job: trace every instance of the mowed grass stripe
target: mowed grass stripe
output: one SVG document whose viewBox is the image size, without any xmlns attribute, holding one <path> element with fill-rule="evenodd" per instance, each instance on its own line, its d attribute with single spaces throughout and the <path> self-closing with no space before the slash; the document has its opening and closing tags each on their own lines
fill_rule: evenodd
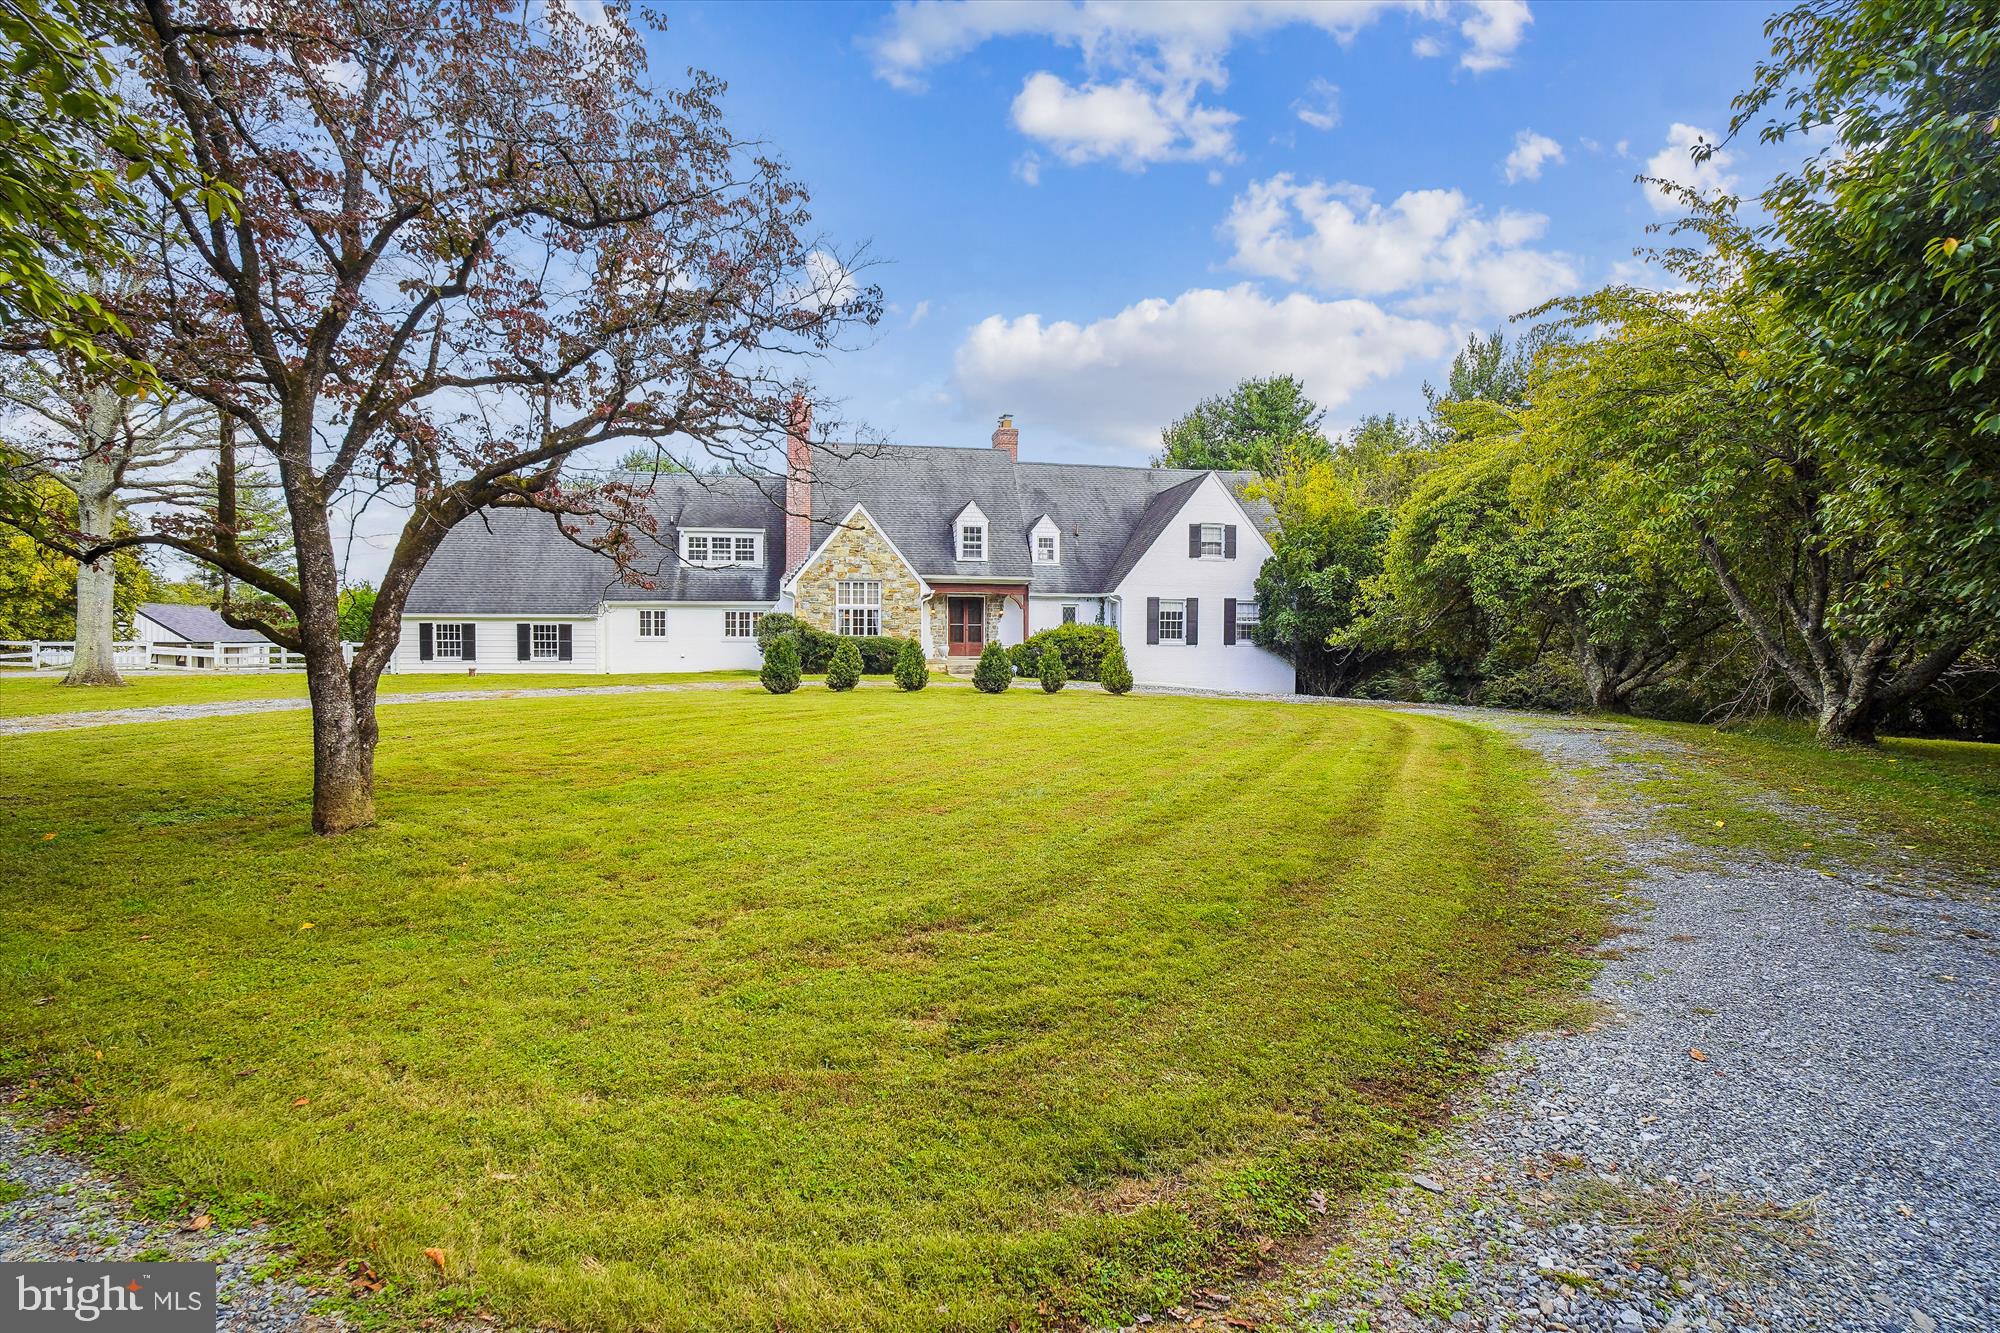
<svg viewBox="0 0 2000 1333">
<path fill-rule="evenodd" d="M 1438 718 L 1213 700 L 803 690 L 794 696 L 666 694 L 406 706 L 384 713 L 380 828 L 331 842 L 304 834 L 306 720 L 282 714 L 17 738 L 3 753 L 22 781 L 0 794 L 0 1032 L 45 1105 L 92 1105 L 76 1135 L 171 1204 L 272 1216 L 311 1266 L 363 1257 L 395 1281 L 405 1313 L 475 1302 L 510 1320 L 592 1328 L 995 1328 L 1010 1319 L 1124 1320 L 1228 1273 L 1259 1236 L 1304 1227 L 1312 1188 L 1336 1194 L 1392 1163 L 1484 1045 L 1565 969 L 1558 946 L 1591 929 L 1589 893 L 1564 879 L 1526 757 L 1479 732 Z M 442 1280 L 422 1256 L 433 1245 L 451 1256 Z"/>
</svg>

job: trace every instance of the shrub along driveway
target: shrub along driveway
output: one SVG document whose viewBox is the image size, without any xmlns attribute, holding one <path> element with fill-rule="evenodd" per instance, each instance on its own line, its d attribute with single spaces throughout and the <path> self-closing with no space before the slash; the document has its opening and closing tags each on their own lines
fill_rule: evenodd
<svg viewBox="0 0 2000 1333">
<path fill-rule="evenodd" d="M 295 712 L 10 738 L 0 823 L 0 1044 L 28 1101 L 170 1215 L 267 1219 L 311 1273 L 367 1262 L 397 1311 L 486 1308 L 505 1321 L 599 1328 L 972 1328 L 1129 1319 L 1238 1269 L 1399 1157 L 1496 1036 L 1539 1014 L 1596 919 L 1522 751 L 1454 719 L 1212 700 L 807 690 L 782 698 L 751 692 L 578 695 L 385 710 L 379 828 L 334 841 L 306 834 L 306 719 Z"/>
</svg>

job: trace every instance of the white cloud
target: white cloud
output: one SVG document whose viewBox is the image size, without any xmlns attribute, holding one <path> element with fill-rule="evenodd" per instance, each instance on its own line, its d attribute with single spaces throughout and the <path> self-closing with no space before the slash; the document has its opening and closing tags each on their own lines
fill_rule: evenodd
<svg viewBox="0 0 2000 1333">
<path fill-rule="evenodd" d="M 1039 156 L 1030 151 L 1016 161 L 1013 168 L 1014 175 L 1030 187 L 1039 186 L 1041 164 Z"/>
<path fill-rule="evenodd" d="M 1074 88 L 1052 72 L 1042 71 L 1029 75 L 1012 106 L 1013 122 L 1022 133 L 1042 143 L 1064 161 L 1072 165 L 1108 159 L 1133 170 L 1153 161 L 1225 159 L 1232 153 L 1232 127 L 1238 118 L 1234 113 L 1194 102 L 1191 88 L 1154 91 L 1129 78 L 1115 83 L 1088 83 Z"/>
<path fill-rule="evenodd" d="M 931 303 L 927 298 L 918 301 L 913 308 L 906 324 L 906 328 L 914 328 L 919 324 L 924 321 L 930 312 Z"/>
<path fill-rule="evenodd" d="M 1703 195 L 1733 192 L 1736 176 L 1728 170 L 1735 158 L 1727 150 L 1719 150 L 1700 163 L 1693 159 L 1692 150 L 1699 142 L 1716 143 L 1719 137 L 1711 131 L 1677 122 L 1667 130 L 1666 145 L 1645 162 L 1645 174 L 1690 188 Z M 1648 183 L 1645 187 L 1648 200 L 1655 211 L 1665 214 L 1683 211 L 1681 202 L 1659 186 Z"/>
<path fill-rule="evenodd" d="M 1322 78 L 1314 78 L 1308 88 L 1306 96 L 1292 102 L 1291 107 L 1299 120 L 1313 128 L 1324 131 L 1333 129 L 1340 121 L 1339 88 Z"/>
<path fill-rule="evenodd" d="M 1202 394 L 1224 390 L 1246 376 L 1278 372 L 1296 374 L 1316 400 L 1335 409 L 1368 383 L 1398 373 L 1414 360 L 1438 358 L 1450 349 L 1452 334 L 1438 324 L 1391 314 L 1369 301 L 1319 300 L 1300 293 L 1273 300 L 1248 283 L 1224 290 L 1196 289 L 1172 299 L 1147 299 L 1089 324 L 995 315 L 974 326 L 956 353 L 956 384 L 962 402 L 974 411 L 1007 409 L 1064 424 L 1065 433 L 1100 438 L 1136 451 L 1154 447 L 1163 421 Z"/>
<path fill-rule="evenodd" d="M 1412 53 L 1418 57 L 1426 59 L 1441 57 L 1446 49 L 1442 41 L 1432 36 L 1427 35 L 1418 38 L 1412 42 Z"/>
<path fill-rule="evenodd" d="M 1508 184 L 1539 180 L 1545 163 L 1562 164 L 1565 160 L 1563 149 L 1554 139 L 1527 129 L 1516 132 L 1513 148 L 1502 165 Z"/>
<path fill-rule="evenodd" d="M 1527 0 L 1471 0 L 1469 14 L 1459 26 L 1469 45 L 1460 60 L 1461 67 L 1477 72 L 1506 67 L 1533 20 Z"/>
<path fill-rule="evenodd" d="M 1603 146 L 1600 141 L 1588 136 L 1580 136 L 1578 142 L 1585 151 L 1594 154 L 1603 152 Z"/>
<path fill-rule="evenodd" d="M 1180 0 L 1176 3 L 1135 3 L 1131 0 L 1069 0 L 1063 3 L 1024 3 L 1019 0 L 900 0 L 879 32 L 866 42 L 878 77 L 904 90 L 922 90 L 930 70 L 995 39 L 1039 37 L 1080 52 L 1085 74 L 1077 83 L 1046 70 L 1030 76 L 1013 104 L 1014 124 L 1071 163 L 1111 159 L 1129 168 L 1165 161 L 1232 157 L 1235 113 L 1200 101 L 1204 91 L 1226 88 L 1228 52 L 1238 40 L 1299 24 L 1323 33 L 1344 45 L 1387 13 L 1399 12 L 1430 25 L 1455 25 L 1463 44 L 1461 66 L 1478 72 L 1507 65 L 1532 19 L 1525 0 L 1349 0 L 1339 4 L 1307 0 Z M 1306 123 L 1327 129 L 1335 112 L 1330 101 L 1299 112 Z M 1444 52 L 1443 40 L 1429 35 L 1418 42 L 1419 54 Z"/>
<path fill-rule="evenodd" d="M 1489 218 L 1458 190 L 1435 189 L 1408 191 L 1384 206 L 1367 188 L 1349 183 L 1298 182 L 1286 173 L 1250 185 L 1235 201 L 1221 228 L 1234 245 L 1233 266 L 1249 273 L 1290 282 L 1304 282 L 1327 294 L 1395 298 L 1406 311 L 1476 320 L 1517 313 L 1576 286 L 1577 274 L 1567 256 L 1529 247 L 1547 230 L 1547 217 L 1506 208 Z"/>
</svg>

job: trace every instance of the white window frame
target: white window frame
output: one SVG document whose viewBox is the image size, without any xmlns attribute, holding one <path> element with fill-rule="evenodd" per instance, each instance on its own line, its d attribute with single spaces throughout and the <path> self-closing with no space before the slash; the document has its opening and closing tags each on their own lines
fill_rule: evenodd
<svg viewBox="0 0 2000 1333">
<path fill-rule="evenodd" d="M 638 611 L 639 620 L 638 637 L 642 639 L 665 639 L 668 635 L 666 610 L 643 608 Z"/>
<path fill-rule="evenodd" d="M 539 661 L 560 660 L 561 631 L 559 625 L 554 623 L 532 623 L 530 627 L 530 660 Z"/>
<path fill-rule="evenodd" d="M 1201 523 L 1200 528 L 1200 558 L 1206 560 L 1218 560 L 1226 558 L 1226 525 L 1222 523 Z"/>
<path fill-rule="evenodd" d="M 1160 646 L 1184 646 L 1186 641 L 1186 599 L 1162 599 L 1159 605 L 1157 635 Z M 1170 612 L 1178 617 L 1178 631 L 1170 636 L 1167 631 L 1168 616 Z"/>
<path fill-rule="evenodd" d="M 1259 603 L 1254 599 L 1238 599 L 1236 603 L 1236 636 L 1238 644 L 1246 644 L 1250 642 L 1248 631 L 1255 628 L 1261 621 Z"/>
<path fill-rule="evenodd" d="M 1034 563 L 1060 564 L 1060 539 L 1059 534 L 1048 532 L 1035 533 Z"/>
<path fill-rule="evenodd" d="M 836 631 L 843 637 L 872 637 L 881 635 L 881 581 L 862 579 L 858 580 L 838 580 L 836 587 Z"/>
<path fill-rule="evenodd" d="M 759 624 L 766 613 L 761 611 L 739 610 L 724 610 L 723 637 L 727 640 L 746 640 L 755 638 Z M 747 629 L 743 632 L 736 632 L 732 622 L 737 625 L 747 624 Z M 740 617 L 746 619 L 736 620 Z"/>
<path fill-rule="evenodd" d="M 1061 623 L 1068 624 L 1079 623 L 1080 605 L 1073 603 L 1061 604 Z"/>
<path fill-rule="evenodd" d="M 958 531 L 958 560 L 982 563 L 988 559 L 987 525 L 982 522 L 966 522 L 960 524 Z"/>
<path fill-rule="evenodd" d="M 712 529 L 682 530 L 680 537 L 680 553 L 684 563 L 697 568 L 762 568 L 765 561 L 765 534 L 758 530 Z M 727 554 L 718 554 L 718 543 L 727 543 Z"/>
<path fill-rule="evenodd" d="M 461 622 L 434 622 L 432 634 L 433 640 L 433 659 L 438 660 L 463 660 L 463 631 Z M 448 652 L 445 645 L 448 633 L 451 645 Z"/>
</svg>

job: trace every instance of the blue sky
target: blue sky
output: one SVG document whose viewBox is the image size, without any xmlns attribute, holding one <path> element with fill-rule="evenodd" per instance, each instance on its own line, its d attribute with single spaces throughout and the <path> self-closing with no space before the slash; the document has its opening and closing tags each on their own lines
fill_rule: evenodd
<svg viewBox="0 0 2000 1333">
<path fill-rule="evenodd" d="M 726 78 L 731 126 L 769 140 L 814 192 L 816 221 L 836 245 L 866 244 L 892 312 L 881 328 L 816 372 L 853 418 L 902 443 L 983 443 L 999 410 L 1016 413 L 1024 457 L 1143 463 L 1161 424 L 1247 373 L 1294 372 L 1341 426 L 1372 410 L 1410 411 L 1465 337 L 1540 299 L 1627 274 L 1646 225 L 1664 216 L 1634 175 L 1664 168 L 1691 179 L 1685 148 L 1692 130 L 1720 131 L 1759 54 L 1765 6 L 1725 4 L 1367 3 L 992 4 L 668 4 L 652 71 L 664 85 L 693 65 Z M 1779 164 L 1759 145 L 1739 144 L 1699 182 L 1753 188 Z"/>
</svg>

